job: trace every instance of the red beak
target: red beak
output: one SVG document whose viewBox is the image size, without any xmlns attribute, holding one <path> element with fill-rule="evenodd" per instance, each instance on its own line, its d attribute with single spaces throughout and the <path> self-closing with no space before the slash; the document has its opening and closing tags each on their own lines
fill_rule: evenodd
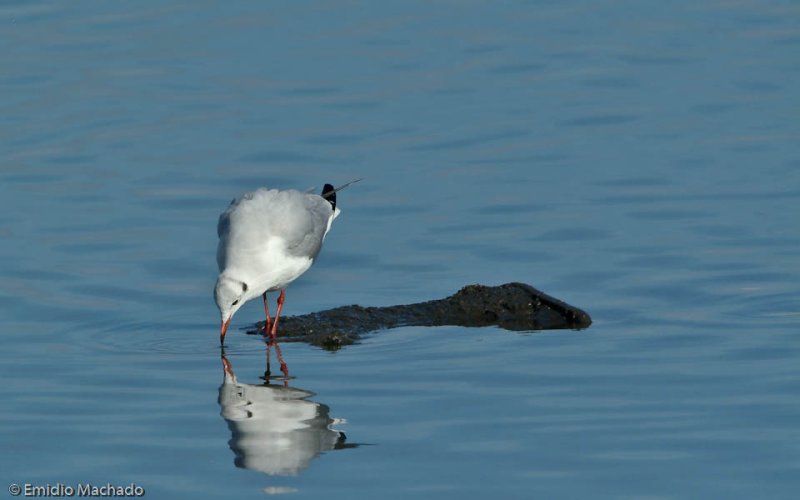
<svg viewBox="0 0 800 500">
<path fill-rule="evenodd" d="M 221 323 L 220 338 L 220 344 L 222 345 L 224 341 L 224 338 L 228 328 L 230 322 L 230 318 L 227 319 L 229 320 L 224 321 Z"/>
</svg>

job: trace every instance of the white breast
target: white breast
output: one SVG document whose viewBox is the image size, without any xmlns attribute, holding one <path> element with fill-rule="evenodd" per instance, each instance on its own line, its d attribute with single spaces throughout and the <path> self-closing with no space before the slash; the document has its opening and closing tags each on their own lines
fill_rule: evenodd
<svg viewBox="0 0 800 500">
<path fill-rule="evenodd" d="M 265 292 L 277 290 L 284 288 L 310 268 L 313 262 L 312 258 L 290 255 L 286 250 L 286 244 L 281 238 L 272 237 L 263 245 L 253 248 L 234 248 L 235 255 L 229 255 L 227 272 L 240 277 L 248 284 L 247 299 L 258 297 Z"/>
</svg>

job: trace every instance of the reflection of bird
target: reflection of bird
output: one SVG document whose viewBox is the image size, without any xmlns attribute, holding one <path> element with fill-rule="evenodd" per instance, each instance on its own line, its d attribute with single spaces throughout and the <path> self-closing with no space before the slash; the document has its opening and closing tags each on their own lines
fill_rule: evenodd
<svg viewBox="0 0 800 500">
<path fill-rule="evenodd" d="M 219 219 L 217 232 L 219 237 L 217 260 L 220 272 L 215 288 L 215 299 L 221 315 L 220 340 L 222 344 L 231 318 L 244 303 L 261 295 L 263 299 L 266 317 L 265 331 L 273 338 L 277 335 L 277 324 L 284 300 L 284 288 L 307 270 L 319 253 L 322 243 L 334 220 L 340 212 L 336 205 L 336 192 L 361 179 L 357 179 L 336 189 L 330 184 L 325 184 L 321 196 L 292 190 L 279 190 L 262 188 L 234 200 Z M 267 292 L 280 290 L 274 322 L 270 319 L 267 303 Z"/>
<path fill-rule="evenodd" d="M 329 408 L 325 405 L 307 400 L 313 394 L 305 390 L 267 385 L 251 385 L 238 382 L 230 364 L 223 353 L 222 358 L 225 378 L 219 392 L 219 401 L 222 416 L 227 422 L 232 435 L 229 445 L 236 455 L 235 463 L 238 467 L 261 471 L 270 475 L 293 475 L 308 466 L 312 460 L 324 452 L 336 448 L 346 447 L 344 433 L 329 428 L 335 421 L 329 417 Z"/>
</svg>

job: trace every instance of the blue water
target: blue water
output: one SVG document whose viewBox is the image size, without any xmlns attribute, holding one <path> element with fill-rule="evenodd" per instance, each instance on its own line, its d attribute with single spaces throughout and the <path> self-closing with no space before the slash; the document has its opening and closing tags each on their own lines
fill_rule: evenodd
<svg viewBox="0 0 800 500">
<path fill-rule="evenodd" d="M 17 2 L 0 3 L 0 319 L 3 325 L 0 397 L 0 481 L 5 485 L 140 484 L 148 498 L 261 498 L 266 493 L 315 498 L 792 498 L 800 488 L 800 223 L 800 63 L 799 8 L 792 2 L 135 2 Z M 466 284 L 523 281 L 590 312 L 595 322 L 589 330 L 517 333 L 494 328 L 406 328 L 380 332 L 334 354 L 302 344 L 280 344 L 292 376 L 287 387 L 262 388 L 267 346 L 239 330 L 262 318 L 260 304 L 248 304 L 236 315 L 225 353 L 239 384 L 225 381 L 218 343 L 218 316 L 213 300 L 217 216 L 236 195 L 259 186 L 303 188 L 367 177 L 340 194 L 338 218 L 314 267 L 288 288 L 285 314 L 301 314 L 347 304 L 393 305 L 445 297 Z M 298 456 L 296 466 L 271 475 L 262 461 L 237 459 L 236 450 L 266 454 L 258 429 L 242 427 L 227 389 L 249 392 L 258 417 L 276 430 L 276 414 L 315 415 L 279 457 Z M 331 449 L 341 431 L 348 446 Z"/>
</svg>

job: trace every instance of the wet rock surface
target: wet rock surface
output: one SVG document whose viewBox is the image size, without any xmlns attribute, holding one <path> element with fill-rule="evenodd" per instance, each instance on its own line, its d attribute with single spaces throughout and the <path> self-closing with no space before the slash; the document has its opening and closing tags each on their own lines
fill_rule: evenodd
<svg viewBox="0 0 800 500">
<path fill-rule="evenodd" d="M 413 304 L 382 307 L 345 306 L 306 315 L 281 317 L 278 330 L 279 341 L 301 341 L 332 350 L 354 343 L 364 334 L 378 330 L 406 326 L 438 326 L 449 325 L 473 327 L 496 326 L 515 331 L 559 329 L 584 329 L 591 325 L 591 319 L 586 312 L 552 297 L 526 284 L 520 283 L 508 283 L 500 286 L 468 285 L 453 295 L 443 299 Z M 263 322 L 259 322 L 247 334 L 257 334 L 263 331 Z"/>
</svg>

